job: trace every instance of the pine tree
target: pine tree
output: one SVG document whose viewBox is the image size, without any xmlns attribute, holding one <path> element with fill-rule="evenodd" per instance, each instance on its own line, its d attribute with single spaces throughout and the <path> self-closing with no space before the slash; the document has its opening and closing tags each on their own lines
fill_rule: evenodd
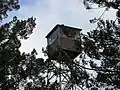
<svg viewBox="0 0 120 90">
<path fill-rule="evenodd" d="M 108 20 L 104 21 L 104 20 L 100 18 L 91 20 L 89 21 L 92 23 L 96 22 L 97 24 L 97 26 L 95 30 L 91 30 L 91 31 L 87 33 L 87 35 L 83 37 L 84 44 L 84 49 L 83 49 L 86 55 L 88 55 L 91 59 L 91 61 L 89 61 L 90 67 L 91 65 L 91 70 L 95 71 L 97 74 L 97 75 L 94 79 L 94 87 L 96 84 L 96 87 L 104 87 L 107 89 L 105 90 L 109 89 L 105 86 L 113 86 L 108 88 L 120 89 L 120 54 L 120 30 L 119 32 L 120 26 L 120 13 L 119 9 L 120 1 L 118 0 L 84 0 L 84 5 L 85 5 L 87 9 L 93 9 L 92 4 L 97 4 L 99 9 L 100 8 L 103 7 L 108 8 L 104 10 L 107 10 L 111 8 L 116 9 L 117 9 L 116 15 L 116 19 L 114 20 Z M 97 66 L 96 61 L 99 61 L 101 65 Z"/>
</svg>

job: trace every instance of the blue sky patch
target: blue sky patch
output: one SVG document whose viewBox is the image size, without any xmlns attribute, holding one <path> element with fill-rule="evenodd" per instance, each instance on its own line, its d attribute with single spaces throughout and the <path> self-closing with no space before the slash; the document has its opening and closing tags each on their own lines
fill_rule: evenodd
<svg viewBox="0 0 120 90">
<path fill-rule="evenodd" d="M 23 5 L 31 5 L 35 4 L 40 0 L 20 0 L 20 4 Z"/>
</svg>

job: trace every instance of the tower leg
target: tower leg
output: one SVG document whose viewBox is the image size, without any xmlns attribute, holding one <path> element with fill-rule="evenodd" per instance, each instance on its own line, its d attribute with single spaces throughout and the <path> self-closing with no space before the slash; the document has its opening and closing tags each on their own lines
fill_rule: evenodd
<svg viewBox="0 0 120 90">
<path fill-rule="evenodd" d="M 60 65 L 59 67 L 60 71 L 59 80 L 60 78 L 59 82 L 60 80 L 60 90 L 62 90 L 61 85 L 62 84 L 61 75 L 61 60 L 59 65 Z"/>
</svg>

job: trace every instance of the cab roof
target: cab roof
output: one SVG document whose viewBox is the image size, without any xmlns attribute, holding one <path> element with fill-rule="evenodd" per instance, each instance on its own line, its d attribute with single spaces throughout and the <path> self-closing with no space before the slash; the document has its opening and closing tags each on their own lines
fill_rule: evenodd
<svg viewBox="0 0 120 90">
<path fill-rule="evenodd" d="M 46 38 L 49 38 L 53 32 L 57 30 L 58 27 L 65 28 L 67 28 L 77 30 L 81 31 L 82 29 L 72 27 L 63 25 L 64 24 L 59 25 L 61 24 L 57 24 L 47 35 Z"/>
</svg>

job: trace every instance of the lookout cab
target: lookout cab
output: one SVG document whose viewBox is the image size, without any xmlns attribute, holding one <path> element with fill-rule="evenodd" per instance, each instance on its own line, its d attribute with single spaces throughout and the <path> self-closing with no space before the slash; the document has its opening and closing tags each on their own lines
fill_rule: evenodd
<svg viewBox="0 0 120 90">
<path fill-rule="evenodd" d="M 73 58 L 77 57 L 81 50 L 81 46 L 80 42 L 81 38 L 80 37 L 80 33 L 81 29 L 76 28 L 62 25 L 57 24 L 59 25 L 57 25 L 50 31 L 46 37 L 47 39 L 47 45 L 48 57 L 53 60 L 58 60 L 60 58 L 64 60 L 75 59 Z"/>
</svg>

